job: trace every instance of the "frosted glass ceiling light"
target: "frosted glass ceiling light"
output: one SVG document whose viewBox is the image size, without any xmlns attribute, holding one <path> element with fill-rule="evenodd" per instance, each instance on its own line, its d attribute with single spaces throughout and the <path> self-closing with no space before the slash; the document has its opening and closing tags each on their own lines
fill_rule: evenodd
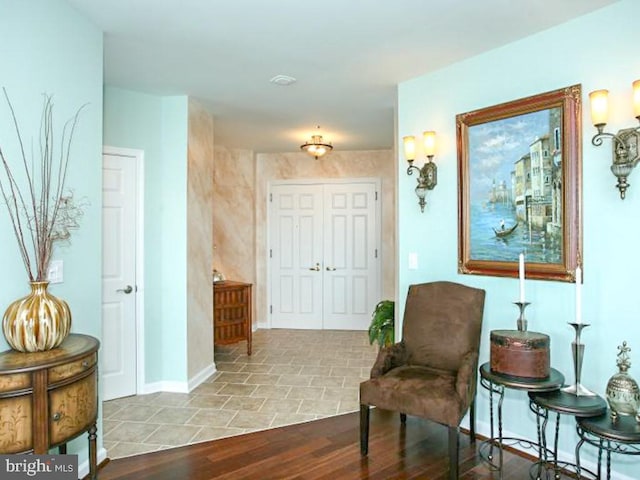
<svg viewBox="0 0 640 480">
<path fill-rule="evenodd" d="M 311 136 L 311 140 L 307 142 L 300 146 L 301 149 L 310 155 L 315 157 L 317 159 L 323 156 L 331 151 L 334 147 L 329 143 L 324 143 L 322 135 L 318 133 L 317 134 Z M 320 126 L 317 127 L 318 132 L 320 131 Z"/>
</svg>

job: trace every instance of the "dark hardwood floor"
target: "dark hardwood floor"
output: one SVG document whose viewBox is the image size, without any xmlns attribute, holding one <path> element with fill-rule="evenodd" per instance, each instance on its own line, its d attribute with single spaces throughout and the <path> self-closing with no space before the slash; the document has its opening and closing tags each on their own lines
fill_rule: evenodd
<svg viewBox="0 0 640 480">
<path fill-rule="evenodd" d="M 237 480 L 300 479 L 309 480 L 370 479 L 374 480 L 403 479 L 446 479 L 448 474 L 447 431 L 445 427 L 420 419 L 408 417 L 406 427 L 401 427 L 398 414 L 373 408 L 371 412 L 369 456 L 361 458 L 359 447 L 359 413 L 353 413 L 295 425 L 227 438 L 153 453 L 118 459 L 107 463 L 99 472 L 100 480 L 132 479 L 141 480 L 201 480 L 220 479 Z M 460 434 L 460 479 L 498 479 L 498 474 L 490 471 L 477 454 L 481 441 L 471 446 L 467 435 Z M 508 480 L 521 480 L 529 478 L 530 460 L 505 451 L 503 479 Z"/>
</svg>

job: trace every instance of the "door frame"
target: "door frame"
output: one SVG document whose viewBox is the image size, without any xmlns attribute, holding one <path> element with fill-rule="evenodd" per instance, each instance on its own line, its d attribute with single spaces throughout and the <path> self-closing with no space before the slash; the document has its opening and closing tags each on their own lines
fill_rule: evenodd
<svg viewBox="0 0 640 480">
<path fill-rule="evenodd" d="M 346 177 L 342 178 L 316 178 L 294 179 L 283 179 L 267 181 L 266 209 L 266 245 L 265 258 L 267 285 L 267 293 L 266 297 L 267 303 L 265 310 L 268 319 L 266 323 L 266 328 L 272 329 L 272 315 L 268 306 L 272 304 L 271 295 L 272 297 L 271 278 L 271 265 L 269 252 L 271 251 L 271 224 L 272 220 L 270 206 L 272 191 L 274 186 L 298 185 L 313 185 L 367 183 L 374 183 L 377 194 L 377 206 L 375 214 L 377 226 L 376 240 L 378 248 L 378 291 L 382 293 L 382 202 L 382 191 L 381 193 L 382 182 L 380 177 Z"/>
<path fill-rule="evenodd" d="M 135 266 L 136 292 L 136 323 L 135 327 L 136 335 L 136 394 L 144 393 L 145 385 L 145 369 L 144 314 L 145 297 L 144 274 L 144 260 L 145 256 L 144 243 L 144 150 L 107 146 L 103 146 L 103 155 L 117 156 L 131 158 L 136 164 L 136 258 Z"/>
</svg>

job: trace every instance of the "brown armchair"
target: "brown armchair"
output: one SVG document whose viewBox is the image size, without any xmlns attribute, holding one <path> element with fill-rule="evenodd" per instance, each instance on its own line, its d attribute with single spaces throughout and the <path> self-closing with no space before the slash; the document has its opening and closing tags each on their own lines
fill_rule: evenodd
<svg viewBox="0 0 640 480">
<path fill-rule="evenodd" d="M 448 427 L 450 467 L 450 479 L 458 479 L 458 435 L 460 422 L 469 409 L 470 415 L 470 439 L 475 442 L 475 400 L 477 381 L 478 356 L 484 307 L 485 291 L 455 283 L 441 281 L 410 286 L 405 307 L 402 341 L 380 351 L 371 372 L 371 379 L 360 384 L 360 433 L 361 455 L 368 455 L 369 411 L 370 406 L 400 412 L 401 423 L 405 423 L 407 414 L 428 419 Z"/>
</svg>

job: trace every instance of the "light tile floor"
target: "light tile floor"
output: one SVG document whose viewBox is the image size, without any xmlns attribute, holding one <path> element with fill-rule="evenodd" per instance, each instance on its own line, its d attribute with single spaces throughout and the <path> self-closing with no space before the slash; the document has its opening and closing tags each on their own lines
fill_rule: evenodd
<svg viewBox="0 0 640 480">
<path fill-rule="evenodd" d="M 247 356 L 245 342 L 215 348 L 216 373 L 189 394 L 161 392 L 122 398 L 103 403 L 103 440 L 110 459 L 117 458 L 317 419 L 358 410 L 358 384 L 368 377 L 377 353 L 377 347 L 368 345 L 367 331 L 297 330 L 274 330 L 256 330 L 253 337 L 253 355 Z"/>
</svg>

